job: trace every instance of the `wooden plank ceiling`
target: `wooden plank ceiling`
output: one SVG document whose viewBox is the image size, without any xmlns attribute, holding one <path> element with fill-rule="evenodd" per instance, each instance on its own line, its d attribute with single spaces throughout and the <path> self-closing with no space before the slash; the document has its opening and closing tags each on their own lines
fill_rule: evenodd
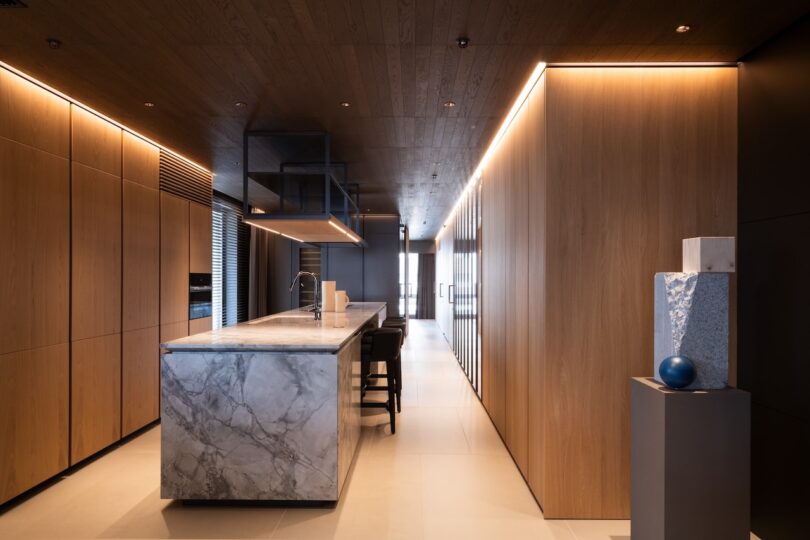
<svg viewBox="0 0 810 540">
<path fill-rule="evenodd" d="M 216 189 L 238 197 L 241 193 L 241 135 L 244 129 L 328 130 L 333 136 L 333 159 L 349 162 L 351 180 L 361 184 L 363 211 L 400 213 L 413 238 L 433 238 L 526 77 L 537 61 L 733 61 L 810 10 L 807 0 L 737 1 L 688 0 L 676 2 L 581 0 L 385 0 L 26 0 L 28 9 L 0 9 L 0 59 L 5 61 L 214 170 Z M 461 51 L 454 41 L 461 35 L 470 36 L 471 46 Z M 693 26 L 685 35 L 673 31 L 680 23 Z M 62 47 L 51 49 L 45 39 L 59 38 Z M 448 99 L 458 104 L 453 109 L 442 106 Z"/>
</svg>

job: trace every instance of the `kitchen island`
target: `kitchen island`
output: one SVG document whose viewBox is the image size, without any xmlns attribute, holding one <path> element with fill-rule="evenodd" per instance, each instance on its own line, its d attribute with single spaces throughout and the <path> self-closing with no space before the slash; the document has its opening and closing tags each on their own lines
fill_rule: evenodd
<svg viewBox="0 0 810 540">
<path fill-rule="evenodd" d="M 161 361 L 161 497 L 165 499 L 198 500 L 337 501 L 352 463 L 360 435 L 360 368 L 361 328 L 371 321 L 378 325 L 385 317 L 385 303 L 352 303 L 345 313 L 324 312 L 322 321 L 315 321 L 312 312 L 294 310 L 164 343 Z"/>
</svg>

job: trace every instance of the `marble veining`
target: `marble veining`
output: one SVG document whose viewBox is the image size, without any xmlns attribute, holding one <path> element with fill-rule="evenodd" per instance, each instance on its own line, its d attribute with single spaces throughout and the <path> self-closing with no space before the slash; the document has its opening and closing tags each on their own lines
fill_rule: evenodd
<svg viewBox="0 0 810 540">
<path fill-rule="evenodd" d="M 329 355 L 238 353 L 176 353 L 164 356 L 162 363 L 162 497 L 178 499 L 309 500 L 335 500 L 337 493 L 337 402 L 338 386 L 336 357 Z"/>
</svg>

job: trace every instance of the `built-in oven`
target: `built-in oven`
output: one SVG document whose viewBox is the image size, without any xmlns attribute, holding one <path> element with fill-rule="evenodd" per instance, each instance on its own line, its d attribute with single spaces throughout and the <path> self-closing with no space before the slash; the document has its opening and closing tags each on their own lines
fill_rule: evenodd
<svg viewBox="0 0 810 540">
<path fill-rule="evenodd" d="M 209 273 L 191 273 L 189 276 L 189 318 L 190 320 L 208 317 L 212 316 L 212 275 Z"/>
</svg>

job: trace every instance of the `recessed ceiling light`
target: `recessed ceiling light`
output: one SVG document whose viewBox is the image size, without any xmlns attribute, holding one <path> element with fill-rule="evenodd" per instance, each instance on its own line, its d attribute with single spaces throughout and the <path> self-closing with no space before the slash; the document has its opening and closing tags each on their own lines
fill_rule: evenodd
<svg viewBox="0 0 810 540">
<path fill-rule="evenodd" d="M 436 179 L 438 175 L 436 174 L 438 173 L 434 173 L 431 175 L 432 179 Z"/>
<path fill-rule="evenodd" d="M 456 104 L 454 101 L 450 100 L 445 102 L 444 102 L 443 106 L 447 108 L 452 108 L 456 106 Z"/>
<path fill-rule="evenodd" d="M 244 102 L 240 101 L 234 103 L 234 106 L 238 108 L 244 108 L 248 105 Z"/>
<path fill-rule="evenodd" d="M 458 38 L 457 37 L 456 42 L 459 48 L 463 49 L 468 47 L 470 40 L 467 36 L 462 36 Z"/>
<path fill-rule="evenodd" d="M 341 103 L 340 101 L 340 106 L 344 108 L 349 108 L 351 105 L 351 103 L 347 101 L 342 101 Z"/>
<path fill-rule="evenodd" d="M 59 49 L 61 46 L 61 41 L 55 38 L 47 38 L 46 42 L 47 41 L 49 48 L 54 49 Z"/>
<path fill-rule="evenodd" d="M 152 108 L 155 107 L 155 103 L 153 102 L 147 101 L 143 103 L 144 106 L 148 108 Z"/>
<path fill-rule="evenodd" d="M 686 33 L 690 31 L 691 30 L 691 26 L 687 25 L 680 25 L 676 27 L 675 31 L 678 33 Z"/>
</svg>

